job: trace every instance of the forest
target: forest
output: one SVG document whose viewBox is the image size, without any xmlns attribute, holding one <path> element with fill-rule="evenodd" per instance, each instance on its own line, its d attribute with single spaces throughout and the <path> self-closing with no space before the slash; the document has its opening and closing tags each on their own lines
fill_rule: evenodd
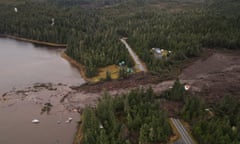
<svg viewBox="0 0 240 144">
<path fill-rule="evenodd" d="M 95 109 L 90 108 L 86 108 L 83 113 L 82 118 L 82 123 L 80 127 L 82 134 L 82 139 L 77 143 L 88 144 L 94 143 L 99 144 L 145 144 L 166 143 L 169 139 L 172 132 L 171 128 L 168 122 L 168 118 L 166 112 L 160 109 L 159 102 L 154 99 L 155 95 L 150 87 L 148 90 L 138 89 L 132 90 L 129 94 L 118 96 L 113 98 L 107 94 L 104 95 L 102 100 L 98 103 Z"/>
<path fill-rule="evenodd" d="M 170 101 L 175 101 L 183 103 L 183 107 L 178 111 L 178 115 L 183 119 L 188 122 L 191 126 L 191 131 L 194 137 L 199 144 L 235 144 L 239 143 L 240 139 L 239 131 L 240 129 L 240 102 L 237 96 L 226 96 L 218 102 L 213 103 L 209 103 L 202 98 L 201 95 L 196 94 L 192 94 L 184 90 L 183 85 L 177 79 L 173 86 L 173 88 L 166 91 L 160 96 L 163 97 Z"/>
<path fill-rule="evenodd" d="M 174 72 L 179 71 L 180 65 L 189 59 L 200 56 L 205 48 L 239 50 L 240 46 L 240 12 L 239 8 L 240 4 L 239 0 L 213 0 L 209 1 L 173 0 L 78 0 L 23 0 L 13 1 L 0 1 L 0 36 L 10 35 L 42 41 L 57 43 L 66 43 L 68 46 L 66 52 L 67 55 L 85 66 L 87 76 L 90 77 L 97 75 L 99 67 L 103 67 L 125 61 L 128 67 L 132 67 L 134 64 L 126 49 L 119 39 L 123 37 L 128 37 L 127 41 L 138 55 L 146 64 L 149 71 L 165 77 L 172 77 Z M 87 108 L 83 111 L 82 122 L 80 128 L 83 133 L 81 141 L 83 144 L 90 143 L 109 144 L 115 143 L 122 144 L 137 143 L 141 144 L 150 143 L 166 143 L 172 133 L 168 120 L 167 112 L 161 109 L 161 103 L 155 98 L 156 94 L 150 89 L 146 90 L 138 89 L 132 91 L 128 94 L 113 98 L 106 93 L 103 98 L 97 105 L 95 109 Z M 172 88 L 161 95 L 167 100 L 183 103 L 183 107 L 178 113 L 180 117 L 188 122 L 192 127 L 192 132 L 197 141 L 202 144 L 237 144 L 240 140 L 239 129 L 240 131 L 240 101 L 232 97 L 227 96 L 219 102 L 213 105 L 209 104 L 198 96 L 192 95 L 186 92 L 182 84 L 177 80 Z M 173 52 L 167 58 L 159 59 L 154 58 L 151 49 L 156 47 Z"/>
<path fill-rule="evenodd" d="M 110 96 L 106 93 L 97 105 L 96 108 L 86 108 L 83 113 L 82 118 L 82 122 L 79 127 L 81 131 L 81 139 L 76 143 L 117 143 L 121 144 L 125 143 L 129 144 L 142 143 L 146 144 L 147 143 L 152 144 L 161 142 L 162 143 L 168 143 L 170 137 L 173 133 L 168 121 L 168 111 L 163 110 L 162 104 L 168 101 L 173 101 L 184 104 L 177 112 L 177 116 L 190 124 L 191 128 L 190 130 L 197 142 L 201 144 L 238 144 L 240 140 L 239 132 L 240 126 L 240 102 L 237 97 L 227 96 L 215 103 L 207 103 L 200 95 L 191 93 L 185 90 L 183 85 L 177 78 L 172 88 L 167 90 L 160 95 L 153 92 L 154 91 L 150 88 L 146 90 L 140 89 L 136 89 L 127 94 L 118 96 Z"/>
<path fill-rule="evenodd" d="M 240 23 L 239 9 L 233 8 L 238 6 L 239 2 L 232 0 L 215 0 L 210 2 L 206 1 L 202 3 L 190 2 L 189 6 L 184 7 L 185 1 L 149 0 L 142 1 L 138 0 L 123 0 L 118 1 L 114 0 L 96 1 L 78 1 L 72 0 L 64 1 L 27 0 L 20 3 L 4 3 L 0 5 L 0 34 L 5 35 L 12 35 L 37 40 L 58 43 L 67 43 L 68 47 L 66 53 L 68 55 L 78 62 L 84 65 L 86 69 L 86 76 L 91 77 L 97 75 L 99 67 L 103 67 L 113 64 L 117 64 L 121 61 L 126 61 L 127 66 L 132 67 L 133 62 L 124 46 L 119 40 L 121 37 L 128 37 L 129 44 L 146 64 L 148 69 L 152 72 L 157 73 L 163 73 L 167 76 L 178 70 L 180 65 L 186 60 L 190 58 L 199 56 L 205 48 L 217 48 L 238 49 L 240 45 Z M 163 59 L 158 59 L 154 58 L 150 50 L 154 47 L 158 47 L 167 50 L 174 52 L 167 58 Z M 18 12 L 14 12 L 14 7 L 18 7 Z M 51 23 L 54 18 L 54 24 Z M 233 15 L 232 9 L 235 10 Z M 157 5 L 164 5 L 161 7 Z"/>
<path fill-rule="evenodd" d="M 240 127 L 240 121 L 239 123 L 240 117 L 240 110 L 239 108 L 240 104 L 239 100 L 235 97 L 231 96 L 227 96 L 223 99 L 213 107 L 206 109 L 205 108 L 205 113 L 208 113 L 207 116 L 200 116 L 203 118 L 195 117 L 191 118 L 190 120 L 193 126 L 193 135 L 195 136 L 199 143 L 204 144 L 224 144 L 228 143 L 231 144 L 235 144 L 239 143 L 240 137 L 239 133 Z M 193 118 L 198 119 L 198 121 L 194 121 Z"/>
</svg>

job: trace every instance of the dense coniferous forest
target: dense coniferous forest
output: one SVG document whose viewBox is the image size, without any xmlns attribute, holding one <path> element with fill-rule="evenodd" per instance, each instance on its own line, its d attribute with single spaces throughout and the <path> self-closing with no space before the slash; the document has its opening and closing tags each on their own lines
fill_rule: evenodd
<svg viewBox="0 0 240 144">
<path fill-rule="evenodd" d="M 133 63 L 126 50 L 119 40 L 122 36 L 127 37 L 131 46 L 145 63 L 150 71 L 163 73 L 170 72 L 186 59 L 200 55 L 203 47 L 238 49 L 240 45 L 239 41 L 240 37 L 239 12 L 235 7 L 239 5 L 239 2 L 232 0 L 227 1 L 225 0 L 205 1 L 191 4 L 187 7 L 182 6 L 185 1 L 175 1 L 157 0 L 153 1 L 126 0 L 118 1 L 114 0 L 96 1 L 77 1 L 73 0 L 63 1 L 28 0 L 13 4 L 4 3 L 0 5 L 0 33 L 18 36 L 43 41 L 68 44 L 68 48 L 66 52 L 72 58 L 86 66 L 86 75 L 90 77 L 97 74 L 97 68 L 117 63 L 122 60 L 126 61 L 128 66 L 133 66 Z M 155 59 L 150 51 L 152 47 L 157 47 L 173 51 L 173 53 L 166 59 Z M 14 7 L 18 7 L 18 12 L 14 12 Z M 54 19 L 54 25 L 52 25 L 52 19 Z M 234 14 L 231 9 L 235 9 Z"/>
<path fill-rule="evenodd" d="M 204 103 L 201 99 L 194 97 L 188 97 L 185 103 L 185 105 L 182 111 L 183 118 L 189 122 L 192 126 L 192 132 L 197 141 L 202 144 L 227 144 L 225 143 L 231 144 L 235 144 L 239 143 L 240 139 L 239 133 L 240 125 L 239 121 L 240 119 L 240 108 L 239 110 L 240 103 L 238 99 L 232 97 L 226 96 L 226 97 L 214 106 L 208 104 L 204 104 Z"/>
<path fill-rule="evenodd" d="M 5 34 L 43 41 L 58 43 L 67 43 L 68 45 L 67 54 L 80 63 L 84 64 L 86 67 L 86 75 L 90 77 L 97 74 L 97 68 L 112 64 L 117 64 L 121 61 L 125 61 L 127 65 L 131 67 L 133 63 L 127 51 L 120 41 L 115 28 L 111 26 L 112 21 L 102 14 L 102 10 L 84 9 L 78 6 L 69 8 L 70 7 L 51 5 L 50 7 L 48 2 L 34 2 L 28 1 L 15 6 L 18 8 L 18 12 L 14 12 L 15 5 L 0 5 L 1 9 L 1 16 L 0 33 Z M 54 25 L 52 25 L 52 19 L 54 19 Z"/>
<path fill-rule="evenodd" d="M 166 143 L 172 133 L 168 120 L 166 113 L 159 108 L 159 102 L 154 99 L 154 94 L 151 88 L 145 91 L 141 89 L 132 90 L 129 94 L 113 98 L 105 94 L 103 98 L 98 104 L 95 109 L 88 108 L 84 110 L 82 117 L 82 125 L 81 123 L 80 128 L 83 134 L 82 136 L 81 143 L 86 144 L 94 143 L 105 144 L 132 144 L 136 143 L 145 144 Z"/>
<path fill-rule="evenodd" d="M 194 137 L 199 144 L 223 144 L 227 143 L 231 144 L 235 144 L 239 143 L 240 138 L 238 134 L 240 127 L 239 121 L 240 111 L 240 101 L 236 98 L 227 96 L 213 105 L 206 102 L 198 96 L 189 93 L 184 89 L 184 85 L 181 84 L 179 80 L 176 80 L 172 88 L 160 95 L 161 99 L 159 100 L 159 96 L 154 93 L 151 88 L 147 90 L 136 89 L 127 94 L 113 98 L 106 94 L 103 97 L 96 107 L 96 109 L 88 108 L 84 110 L 82 118 L 82 124 L 79 126 L 82 133 L 81 138 L 82 136 L 81 142 L 86 143 L 154 143 L 159 142 L 168 143 L 169 137 L 172 133 L 167 120 L 167 115 L 161 108 L 161 101 L 174 101 L 183 103 L 183 107 L 177 111 L 180 117 L 186 121 L 192 126 L 191 130 Z"/>
<path fill-rule="evenodd" d="M 132 46 L 136 50 L 143 61 L 147 64 L 148 68 L 152 71 L 163 73 L 170 72 L 173 66 L 179 65 L 179 62 L 183 61 L 189 58 L 198 56 L 201 54 L 202 48 L 219 48 L 238 49 L 240 45 L 239 40 L 240 36 L 239 17 L 228 17 L 216 15 L 215 13 L 211 13 L 211 10 L 206 9 L 206 11 L 199 9 L 185 12 L 175 13 L 163 12 L 159 13 L 152 11 L 148 10 L 137 13 L 135 17 L 130 20 L 134 21 L 129 23 L 133 24 L 135 22 L 135 26 L 138 25 L 138 26 L 130 35 L 129 41 Z M 169 59 L 165 60 L 159 60 L 151 56 L 150 49 L 154 47 L 158 47 L 169 50 L 173 51 L 173 53 Z"/>
<path fill-rule="evenodd" d="M 240 129 L 240 102 L 237 96 L 227 96 L 219 101 L 213 104 L 205 101 L 197 95 L 190 94 L 184 90 L 183 85 L 177 80 L 174 84 L 172 89 L 165 91 L 161 96 L 171 101 L 183 102 L 184 106 L 182 108 L 179 112 L 180 117 L 187 121 L 192 127 L 191 131 L 194 137 L 198 143 L 203 144 L 227 144 L 225 143 L 231 144 L 235 144 L 239 143 L 240 139 L 239 131 Z"/>
<path fill-rule="evenodd" d="M 126 49 L 119 39 L 126 36 L 130 45 L 145 63 L 150 71 L 166 76 L 171 74 L 181 64 L 187 59 L 201 55 L 205 48 L 228 49 L 240 49 L 240 12 L 239 8 L 240 4 L 239 0 L 213 0 L 209 1 L 177 0 L 81 0 L 26 0 L 12 1 L 2 0 L 0 3 L 0 35 L 10 35 L 42 41 L 57 43 L 66 43 L 68 47 L 65 53 L 86 67 L 86 76 L 91 77 L 97 75 L 97 68 L 113 64 L 117 64 L 124 60 L 129 67 L 132 67 L 134 64 Z M 169 137 L 172 133 L 168 123 L 166 113 L 160 109 L 158 101 L 154 98 L 155 94 L 150 89 L 146 91 L 142 90 L 135 90 L 125 95 L 114 98 L 106 95 L 99 103 L 95 109 L 87 108 L 83 113 L 81 129 L 83 133 L 82 143 L 142 143 L 166 143 Z M 168 100 L 181 102 L 185 105 L 178 114 L 192 125 L 192 132 L 197 141 L 202 144 L 226 144 L 237 144 L 240 140 L 239 129 L 240 131 L 240 101 L 233 98 L 227 97 L 215 105 L 211 105 L 198 97 L 188 94 L 178 80 L 177 80 L 171 90 L 165 92 L 162 96 Z M 156 59 L 151 52 L 152 47 L 158 47 L 173 52 L 166 59 Z"/>
<path fill-rule="evenodd" d="M 233 98 L 227 97 L 225 99 L 221 101 L 221 103 L 215 108 L 211 110 L 214 112 L 215 116 L 212 117 L 208 119 L 198 121 L 194 123 L 193 128 L 193 133 L 199 142 L 200 143 L 205 144 L 209 143 L 218 144 L 225 144 L 223 143 L 235 144 L 239 143 L 240 139 L 239 132 L 240 127 L 239 122 L 239 111 L 240 113 L 239 104 L 240 104 L 239 100 Z M 216 142 L 216 138 L 217 136 L 217 140 Z"/>
</svg>

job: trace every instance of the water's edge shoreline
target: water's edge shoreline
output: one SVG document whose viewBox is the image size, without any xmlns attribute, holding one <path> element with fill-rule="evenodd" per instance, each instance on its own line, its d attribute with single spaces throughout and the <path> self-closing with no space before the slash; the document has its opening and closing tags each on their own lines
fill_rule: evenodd
<svg viewBox="0 0 240 144">
<path fill-rule="evenodd" d="M 75 60 L 66 54 L 65 51 L 61 53 L 61 57 L 68 61 L 68 62 L 79 70 L 80 74 L 84 80 L 85 82 L 89 82 L 89 79 L 86 77 L 85 72 L 85 66 Z"/>
<path fill-rule="evenodd" d="M 7 38 L 8 38 L 21 41 L 26 42 L 28 42 L 38 45 L 51 47 L 58 48 L 67 48 L 67 44 L 61 44 L 48 42 L 35 40 L 26 38 L 24 38 L 16 36 L 3 34 L 0 34 L 0 37 Z"/>
<path fill-rule="evenodd" d="M 37 45 L 50 47 L 55 48 L 61 48 L 65 49 L 67 48 L 67 44 L 50 43 L 50 42 L 41 41 L 30 39 L 19 37 L 11 35 L 0 34 L 0 37 L 5 38 L 13 39 L 16 40 L 25 42 L 29 42 Z M 65 52 L 65 51 L 61 53 L 61 57 L 68 61 L 68 62 L 79 70 L 80 74 L 85 82 L 89 82 L 89 79 L 86 77 L 85 72 L 85 66 L 68 56 Z"/>
</svg>

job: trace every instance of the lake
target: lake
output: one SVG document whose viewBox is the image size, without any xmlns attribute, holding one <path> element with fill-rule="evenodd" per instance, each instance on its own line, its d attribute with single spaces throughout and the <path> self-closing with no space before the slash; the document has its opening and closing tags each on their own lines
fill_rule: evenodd
<svg viewBox="0 0 240 144">
<path fill-rule="evenodd" d="M 63 86 L 57 89 L 57 92 L 51 92 L 45 91 L 45 93 L 33 93 L 32 91 L 31 97 L 35 96 L 40 99 L 41 97 L 43 98 L 42 102 L 50 102 L 54 104 L 54 109 L 48 114 L 40 114 L 42 108 L 44 103 L 39 103 L 37 104 L 30 100 L 21 99 L 16 96 L 16 100 L 0 101 L 0 143 L 5 144 L 71 144 L 76 130 L 77 123 L 80 117 L 78 113 L 66 111 L 62 105 L 58 104 L 60 97 L 51 97 L 66 91 Z M 0 38 L 0 94 L 1 98 L 5 92 L 12 91 L 16 89 L 23 89 L 30 87 L 36 83 L 47 83 L 73 85 L 80 85 L 84 82 L 78 70 L 67 61 L 61 57 L 62 49 L 39 47 L 32 44 L 5 38 Z M 33 118 L 37 118 L 40 120 L 40 124 L 35 125 L 31 123 Z M 71 123 L 65 123 L 65 120 L 70 117 L 74 118 Z"/>
<path fill-rule="evenodd" d="M 60 49 L 41 47 L 37 47 L 30 43 L 20 42 L 12 39 L 0 38 L 0 69 L 1 67 L 0 74 L 0 94 L 5 91 L 14 88 L 12 87 L 18 88 L 38 82 L 41 83 L 51 82 L 52 83 L 78 84 L 82 84 L 84 82 L 77 68 L 74 67 L 67 61 L 60 56 L 64 49 Z"/>
</svg>

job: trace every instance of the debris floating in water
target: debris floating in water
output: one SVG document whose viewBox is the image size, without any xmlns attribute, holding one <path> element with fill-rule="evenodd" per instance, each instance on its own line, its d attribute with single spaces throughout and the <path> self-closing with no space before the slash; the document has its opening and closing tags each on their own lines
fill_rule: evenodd
<svg viewBox="0 0 240 144">
<path fill-rule="evenodd" d="M 15 6 L 14 10 L 17 14 L 18 10 Z"/>
<path fill-rule="evenodd" d="M 33 124 L 37 124 L 41 122 L 37 119 L 33 119 L 32 122 Z"/>
<path fill-rule="evenodd" d="M 66 121 L 66 123 L 70 123 L 71 122 L 73 118 L 69 117 Z"/>
</svg>

